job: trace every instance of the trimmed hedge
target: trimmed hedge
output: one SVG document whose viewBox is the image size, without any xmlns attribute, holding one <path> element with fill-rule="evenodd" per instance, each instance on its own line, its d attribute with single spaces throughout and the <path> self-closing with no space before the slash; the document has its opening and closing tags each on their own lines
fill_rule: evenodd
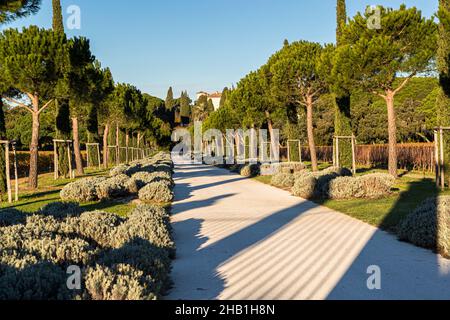
<svg viewBox="0 0 450 320">
<path fill-rule="evenodd" d="M 281 188 L 291 188 L 294 186 L 295 182 L 295 178 L 293 174 L 287 173 L 279 173 L 275 175 L 274 175 L 271 180 L 271 185 Z"/>
<path fill-rule="evenodd" d="M 171 190 L 175 186 L 172 178 L 173 168 L 173 164 L 168 154 L 161 153 L 151 158 L 135 162 L 129 165 L 119 165 L 110 171 L 109 177 L 86 178 L 71 183 L 64 187 L 60 194 L 62 201 L 89 202 L 103 200 L 109 200 L 126 197 L 134 194 L 138 194 L 143 188 L 150 184 L 156 184 L 153 188 L 149 187 L 148 189 L 158 189 L 160 185 L 164 185 Z M 171 197 L 167 202 L 173 201 Z"/>
<path fill-rule="evenodd" d="M 243 166 L 240 170 L 240 175 L 244 177 L 249 177 L 247 178 L 258 176 L 260 172 L 260 166 L 256 164 L 251 164 Z"/>
<path fill-rule="evenodd" d="M 339 200 L 344 199 L 375 199 L 384 197 L 389 195 L 395 183 L 395 178 L 388 174 L 376 173 L 358 177 L 339 177 L 331 181 L 330 184 L 327 196 L 331 199 Z"/>
<path fill-rule="evenodd" d="M 139 192 L 139 199 L 144 202 L 147 203 L 163 204 L 167 203 L 172 202 L 174 198 L 174 194 L 171 189 L 170 182 L 166 181 L 167 182 L 161 181 L 156 181 L 158 182 L 153 182 L 149 184 L 142 188 Z"/>
<path fill-rule="evenodd" d="M 94 201 L 98 200 L 97 190 L 97 186 L 108 179 L 105 177 L 96 177 L 94 178 L 87 178 L 76 181 L 65 186 L 61 191 L 60 196 L 63 201 L 88 202 Z"/>
<path fill-rule="evenodd" d="M 450 258 L 450 196 L 438 196 L 440 197 L 428 199 L 423 203 L 412 213 L 405 218 L 400 224 L 397 231 L 399 239 L 403 241 L 407 241 L 424 248 L 431 249 L 447 258 Z"/>
<path fill-rule="evenodd" d="M 170 285 L 169 277 L 171 258 L 175 256 L 175 246 L 172 239 L 168 213 L 164 208 L 145 205 L 138 206 L 127 219 L 99 211 L 76 214 L 77 208 L 74 204 L 57 203 L 42 209 L 36 214 L 26 216 L 18 212 L 8 212 L 8 219 L 3 219 L 5 211 L 0 212 L 3 221 L 0 230 L 0 300 L 17 300 L 21 299 L 42 300 L 67 299 L 105 300 L 151 300 L 159 298 Z M 70 291 L 65 284 L 68 278 L 67 268 L 72 265 L 78 265 L 82 271 L 82 291 Z M 69 212 L 55 213 L 56 208 L 68 208 Z"/>
</svg>

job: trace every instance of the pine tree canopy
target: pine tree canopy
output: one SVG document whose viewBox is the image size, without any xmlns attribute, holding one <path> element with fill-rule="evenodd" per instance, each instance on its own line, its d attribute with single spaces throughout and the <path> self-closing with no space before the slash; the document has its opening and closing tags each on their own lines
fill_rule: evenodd
<svg viewBox="0 0 450 320">
<path fill-rule="evenodd" d="M 56 33 L 50 30 L 40 29 L 38 27 L 32 26 L 28 28 L 24 28 L 21 32 L 16 29 L 7 29 L 0 36 L 0 62 L 2 75 L 4 84 L 19 91 L 24 94 L 32 94 L 37 93 L 41 99 L 52 99 L 55 95 L 55 89 L 66 74 L 68 51 L 67 41 L 65 35 Z"/>
<path fill-rule="evenodd" d="M 40 9 L 41 0 L 2 0 L 0 3 L 0 24 L 6 23 L 10 22 L 19 18 L 25 17 L 29 15 L 34 14 Z"/>
<path fill-rule="evenodd" d="M 432 70 L 431 62 L 435 56 L 436 48 L 436 25 L 433 20 L 425 18 L 417 8 L 407 8 L 403 5 L 397 10 L 380 7 L 381 13 L 381 29 L 369 28 L 368 22 L 371 17 L 371 13 L 364 14 L 358 13 L 343 30 L 342 44 L 339 48 L 334 65 L 333 75 L 336 77 L 336 81 L 351 89 L 356 86 L 372 92 L 379 90 L 396 90 L 393 86 L 398 74 L 403 74 L 410 78 L 420 73 Z"/>
</svg>

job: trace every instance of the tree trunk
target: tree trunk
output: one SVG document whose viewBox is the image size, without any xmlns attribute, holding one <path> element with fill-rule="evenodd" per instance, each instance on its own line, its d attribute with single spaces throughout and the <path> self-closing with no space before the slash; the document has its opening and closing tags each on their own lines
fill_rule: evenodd
<svg viewBox="0 0 450 320">
<path fill-rule="evenodd" d="M 108 123 L 105 125 L 103 137 L 103 164 L 106 169 L 108 166 L 108 158 L 109 152 L 108 143 L 109 129 L 110 127 Z"/>
<path fill-rule="evenodd" d="M 117 123 L 116 126 L 116 164 L 119 165 L 120 163 L 120 132 L 119 123 Z"/>
<path fill-rule="evenodd" d="M 39 98 L 35 95 L 32 100 L 33 109 L 32 118 L 32 134 L 30 148 L 30 157 L 29 180 L 29 187 L 32 189 L 38 189 L 38 164 L 39 142 L 40 121 L 39 106 Z"/>
<path fill-rule="evenodd" d="M 138 131 L 137 140 L 137 148 L 140 148 L 141 135 L 140 131 Z"/>
<path fill-rule="evenodd" d="M 275 137 L 273 123 L 270 117 L 270 113 L 267 111 L 266 110 L 266 115 L 270 137 L 270 144 L 271 148 L 269 152 L 270 153 L 271 161 L 277 158 L 278 157 L 274 154 L 272 153 L 276 152 L 277 148 L 277 144 L 276 146 L 277 141 L 275 141 Z"/>
<path fill-rule="evenodd" d="M 398 177 L 398 169 L 397 140 L 397 130 L 396 117 L 396 113 L 394 105 L 394 99 L 395 93 L 391 90 L 386 91 L 386 99 L 388 114 L 388 123 L 389 145 L 389 173 L 396 178 Z"/>
<path fill-rule="evenodd" d="M 84 175 L 84 171 L 82 158 L 80 146 L 79 133 L 79 122 L 77 117 L 73 117 L 72 119 L 73 133 L 73 142 L 75 158 L 76 166 L 76 170 L 77 174 L 81 176 Z"/>
<path fill-rule="evenodd" d="M 126 134 L 126 162 L 129 163 L 129 132 L 127 129 Z"/>
<path fill-rule="evenodd" d="M 318 171 L 318 164 L 316 146 L 314 137 L 313 118 L 313 100 L 312 96 L 308 96 L 307 99 L 307 129 L 308 141 L 310 152 L 311 157 L 312 169 L 313 173 Z"/>
</svg>

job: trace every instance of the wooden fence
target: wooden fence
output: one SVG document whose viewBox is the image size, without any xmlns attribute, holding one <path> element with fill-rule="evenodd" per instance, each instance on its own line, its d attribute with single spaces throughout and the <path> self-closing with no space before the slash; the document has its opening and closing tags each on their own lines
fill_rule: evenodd
<svg viewBox="0 0 450 320">
<path fill-rule="evenodd" d="M 434 155 L 434 143 L 410 143 L 406 144 L 398 144 L 398 157 L 399 169 L 416 170 L 430 172 L 434 172 L 435 168 Z M 357 145 L 356 156 L 357 165 L 368 167 L 387 167 L 388 161 L 388 145 Z M 333 147 L 329 146 L 319 146 L 317 149 L 318 157 L 319 161 L 328 162 L 332 163 L 333 159 Z M 302 156 L 305 161 L 310 161 L 310 153 L 308 147 L 302 147 Z M 281 148 L 281 159 L 287 159 L 287 148 Z"/>
</svg>

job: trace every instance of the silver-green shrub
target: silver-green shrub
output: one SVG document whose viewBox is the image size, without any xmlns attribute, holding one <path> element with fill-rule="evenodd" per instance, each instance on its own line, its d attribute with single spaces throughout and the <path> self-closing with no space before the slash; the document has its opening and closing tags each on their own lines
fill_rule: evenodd
<svg viewBox="0 0 450 320">
<path fill-rule="evenodd" d="M 81 214 L 78 218 L 69 219 L 63 224 L 61 226 L 62 231 L 67 234 L 73 233 L 78 235 L 92 243 L 98 246 L 99 245 L 103 247 L 110 247 L 116 228 L 123 224 L 125 220 L 117 215 L 100 211 L 95 211 L 93 212 L 88 212 Z"/>
<path fill-rule="evenodd" d="M 314 176 L 308 175 L 304 175 L 306 176 L 301 177 L 296 180 L 292 190 L 293 195 L 296 196 L 306 199 L 308 199 L 312 198 L 316 196 L 316 190 L 318 181 Z"/>
<path fill-rule="evenodd" d="M 171 236 L 169 216 L 166 210 L 158 207 L 143 205 L 138 206 L 130 215 L 129 219 L 123 219 L 115 215 L 98 211 L 72 215 L 66 214 L 55 215 L 52 210 L 63 205 L 59 204 L 52 208 L 48 207 L 36 214 L 32 214 L 12 225 L 0 227 L 0 299 L 35 299 L 40 300 L 81 298 L 85 299 L 142 300 L 159 298 L 169 283 L 171 257 L 175 257 L 175 246 Z M 67 276 L 66 269 L 70 265 L 77 265 L 83 269 L 83 287 L 81 292 L 68 292 L 66 285 Z"/>
<path fill-rule="evenodd" d="M 118 166 L 117 166 L 110 170 L 110 177 L 114 177 L 120 175 L 126 174 L 129 167 L 128 165 L 123 164 Z"/>
<path fill-rule="evenodd" d="M 295 179 L 293 174 L 287 173 L 279 173 L 275 175 L 274 175 L 271 180 L 271 185 L 281 188 L 291 188 L 293 187 L 295 183 Z"/>
<path fill-rule="evenodd" d="M 76 181 L 65 186 L 61 191 L 60 196 L 63 201 L 88 202 L 94 201 L 98 200 L 97 190 L 97 186 L 101 183 L 109 179 L 102 177 L 96 177 L 94 178 L 87 178 Z"/>
<path fill-rule="evenodd" d="M 136 188 L 131 188 L 129 182 L 130 178 L 127 175 L 123 174 L 122 175 L 118 175 L 103 181 L 96 185 L 96 190 L 97 196 L 99 200 L 105 200 L 123 197 L 130 194 L 130 189 L 132 189 L 131 191 L 135 191 Z"/>
<path fill-rule="evenodd" d="M 137 238 L 146 240 L 157 247 L 167 249 L 172 253 L 174 253 L 175 245 L 171 235 L 171 228 L 169 215 L 164 208 L 150 205 L 140 205 L 131 212 L 126 222 L 119 226 L 114 234 L 113 246 L 117 248 L 122 246 L 129 242 L 133 239 Z"/>
<path fill-rule="evenodd" d="M 174 194 L 170 187 L 166 183 L 159 181 L 148 184 L 139 191 L 139 199 L 144 202 L 148 203 L 163 204 L 172 202 L 174 198 Z"/>
<path fill-rule="evenodd" d="M 400 240 L 410 242 L 418 246 L 433 250 L 447 258 L 450 258 L 450 196 L 441 196 L 428 199 L 418 207 L 415 211 L 404 218 L 398 227 L 397 233 Z"/>
<path fill-rule="evenodd" d="M 51 216 L 57 219 L 62 219 L 73 216 L 77 216 L 83 212 L 83 210 L 78 203 L 72 202 L 55 202 L 48 204 L 41 208 L 38 212 L 39 215 Z"/>
<path fill-rule="evenodd" d="M 86 288 L 89 295 L 92 300 L 128 301 L 147 300 L 155 300 L 157 297 L 146 282 L 152 282 L 151 276 L 145 276 L 144 272 L 134 269 L 127 265 L 116 265 L 110 268 L 105 266 L 98 266 L 88 269 L 86 274 L 85 281 Z"/>
<path fill-rule="evenodd" d="M 246 165 L 241 168 L 240 171 L 240 175 L 244 177 L 254 177 L 259 175 L 260 169 L 259 165 L 253 164 L 249 164 L 251 165 Z"/>
<path fill-rule="evenodd" d="M 329 188 L 327 196 L 332 199 L 340 200 L 343 199 L 359 199 L 363 198 L 370 199 L 375 199 L 387 196 L 390 194 L 395 182 L 395 178 L 388 174 L 376 173 L 357 177 L 338 177 L 330 182 Z"/>
<path fill-rule="evenodd" d="M 0 227 L 5 227 L 18 224 L 24 223 L 26 220 L 27 215 L 26 214 L 15 209 L 4 209 L 0 210 Z"/>
</svg>

